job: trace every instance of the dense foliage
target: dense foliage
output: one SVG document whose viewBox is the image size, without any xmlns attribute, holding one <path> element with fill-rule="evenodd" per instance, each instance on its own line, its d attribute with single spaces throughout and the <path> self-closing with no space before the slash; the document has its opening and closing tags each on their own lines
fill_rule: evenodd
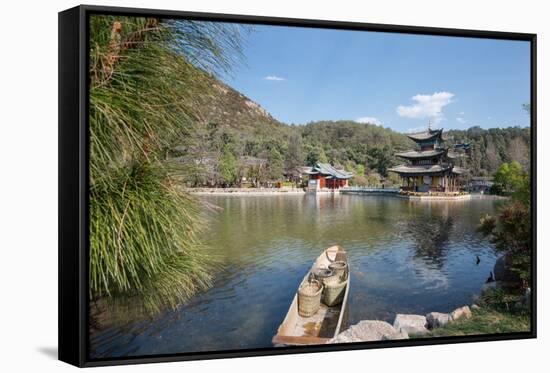
<svg viewBox="0 0 550 373">
<path fill-rule="evenodd" d="M 496 194 L 501 194 L 505 192 L 513 192 L 521 190 L 525 182 L 526 173 L 521 165 L 517 161 L 513 161 L 509 163 L 504 163 L 499 167 L 494 176 L 494 182 L 493 189 Z"/>
<path fill-rule="evenodd" d="M 518 287 L 526 288 L 531 286 L 531 262 L 532 240 L 531 199 L 530 174 L 522 170 L 516 170 L 512 162 L 512 167 L 508 164 L 504 164 L 497 174 L 501 183 L 508 186 L 508 191 L 512 192 L 512 198 L 503 205 L 495 216 L 487 215 L 481 219 L 479 229 L 483 234 L 488 236 L 495 245 L 495 249 L 505 255 L 507 268 L 516 273 L 519 280 Z M 503 168 L 509 171 L 503 175 Z M 515 171 L 510 172 L 510 168 Z"/>
<path fill-rule="evenodd" d="M 204 125 L 197 137 L 188 137 L 175 155 L 190 173 L 187 181 L 188 186 L 242 186 L 243 177 L 253 186 L 268 185 L 280 180 L 299 180 L 298 166 L 312 165 L 318 162 L 327 162 L 355 173 L 352 183 L 360 185 L 371 185 L 379 183 L 381 179 L 387 179 L 391 184 L 400 182 L 395 174 L 387 172 L 389 168 L 405 161 L 394 156 L 396 152 L 415 148 L 415 144 L 403 134 L 372 124 L 349 121 L 328 121 L 314 122 L 299 126 L 282 124 L 262 115 L 252 116 L 242 127 L 237 123 L 227 124 L 223 121 Z M 451 130 L 445 133 L 447 147 L 462 143 L 470 144 L 468 155 L 459 159 L 459 164 L 469 171 L 468 176 L 493 176 L 503 162 L 515 161 L 525 168 L 529 167 L 530 132 L 528 128 L 513 127 L 501 129 L 484 129 L 474 127 L 464 131 Z M 225 113 L 245 112 L 247 99 L 243 97 L 241 102 L 232 101 L 230 105 L 220 102 Z"/>
<path fill-rule="evenodd" d="M 168 21 L 151 18 L 92 16 L 90 22 L 90 254 L 90 296 L 91 300 L 112 301 L 122 304 L 127 300 L 149 313 L 168 307 L 174 307 L 210 283 L 209 260 L 201 250 L 197 237 L 201 227 L 198 202 L 181 191 L 181 175 L 165 161 L 167 151 L 179 143 L 181 137 L 193 134 L 198 112 L 197 97 L 207 97 L 211 90 L 207 71 L 214 72 L 229 69 L 239 51 L 239 29 L 227 25 L 204 22 Z"/>
<path fill-rule="evenodd" d="M 530 166 L 530 129 L 517 127 L 484 129 L 477 127 L 473 127 L 466 130 L 451 130 L 445 133 L 450 143 L 469 143 L 471 147 L 470 156 L 464 159 L 464 164 L 469 170 L 472 176 L 493 176 L 503 162 L 517 161 L 524 168 L 528 169 Z"/>
</svg>

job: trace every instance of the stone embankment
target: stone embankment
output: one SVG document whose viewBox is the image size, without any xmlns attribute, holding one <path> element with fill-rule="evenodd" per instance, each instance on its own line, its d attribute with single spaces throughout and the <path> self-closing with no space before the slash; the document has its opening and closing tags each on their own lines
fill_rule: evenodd
<svg viewBox="0 0 550 373">
<path fill-rule="evenodd" d="M 189 193 L 197 195 L 223 195 L 246 196 L 252 196 L 279 195 L 301 195 L 306 194 L 304 190 L 300 188 L 288 188 L 283 188 L 190 188 L 184 189 Z"/>
<path fill-rule="evenodd" d="M 408 339 L 410 335 L 419 336 L 429 333 L 430 330 L 441 327 L 460 319 L 465 318 L 469 318 L 473 315 L 469 306 L 463 306 L 449 313 L 431 312 L 426 315 L 404 314 L 397 314 L 392 325 L 385 321 L 373 320 L 364 320 L 350 327 L 328 342 L 329 343 L 345 343 L 390 340 Z M 472 305 L 472 309 L 478 307 L 477 305 Z"/>
</svg>

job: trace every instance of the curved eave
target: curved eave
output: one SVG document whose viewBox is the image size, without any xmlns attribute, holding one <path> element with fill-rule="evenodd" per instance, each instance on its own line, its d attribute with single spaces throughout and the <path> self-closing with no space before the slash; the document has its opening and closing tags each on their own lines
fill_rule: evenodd
<svg viewBox="0 0 550 373">
<path fill-rule="evenodd" d="M 425 132 L 413 134 L 407 134 L 406 136 L 412 140 L 416 142 L 424 142 L 428 141 L 441 137 L 442 133 L 442 129 L 438 129 L 440 130 L 434 130 L 429 132 L 429 133 Z"/>
<path fill-rule="evenodd" d="M 445 171 L 434 171 L 414 172 L 407 172 L 391 170 L 391 169 L 388 171 L 393 172 L 394 172 L 402 176 L 414 176 L 433 175 L 441 175 L 447 172 Z"/>
<path fill-rule="evenodd" d="M 407 137 L 416 142 L 424 142 L 428 141 L 433 140 L 439 136 L 435 134 L 430 136 L 424 137 L 411 135 L 407 135 Z"/>
<path fill-rule="evenodd" d="M 428 167 L 410 166 L 402 165 L 404 166 L 399 166 L 389 169 L 388 171 L 396 173 L 403 176 L 410 176 L 433 175 L 440 175 L 451 171 L 451 166 L 443 167 L 436 167 L 438 168 L 432 166 Z"/>
<path fill-rule="evenodd" d="M 441 151 L 423 151 L 425 152 L 419 151 L 413 151 L 398 153 L 394 154 L 398 157 L 409 160 L 417 160 L 428 159 L 436 157 L 440 157 L 444 155 L 444 151 L 443 150 Z"/>
<path fill-rule="evenodd" d="M 330 179 L 345 180 L 352 178 L 350 177 L 353 177 L 353 175 L 351 176 L 346 176 L 338 177 L 330 175 L 325 177 L 326 179 Z"/>
<path fill-rule="evenodd" d="M 320 175 L 325 177 L 325 179 L 349 179 L 353 177 L 354 176 L 353 174 L 349 175 L 344 175 L 338 176 L 327 174 L 326 174 L 319 172 L 305 172 L 305 174 L 310 175 Z"/>
</svg>

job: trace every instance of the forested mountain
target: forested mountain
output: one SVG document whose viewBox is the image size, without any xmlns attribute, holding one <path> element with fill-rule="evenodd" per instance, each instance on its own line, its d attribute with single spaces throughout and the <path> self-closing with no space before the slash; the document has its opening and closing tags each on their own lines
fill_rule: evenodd
<svg viewBox="0 0 550 373">
<path fill-rule="evenodd" d="M 299 166 L 313 165 L 316 161 L 327 162 L 354 172 L 358 176 L 355 181 L 362 182 L 371 175 L 373 180 L 396 176 L 388 173 L 388 168 L 404 162 L 393 155 L 399 151 L 414 148 L 415 144 L 405 135 L 377 125 L 346 120 L 310 122 L 304 125 L 287 125 L 278 121 L 257 103 L 211 76 L 203 75 L 211 89 L 197 99 L 198 112 L 195 130 L 182 136 L 180 144 L 168 155 L 185 169 L 185 183 L 190 186 L 234 186 L 242 184 L 243 178 L 251 185 L 269 185 L 276 181 L 290 180 L 299 181 Z M 466 130 L 450 130 L 445 132 L 448 146 L 452 147 L 455 143 L 470 143 L 470 156 L 462 159 L 460 164 L 469 170 L 471 176 L 483 176 L 492 175 L 502 163 L 516 160 L 527 168 L 529 163 L 530 135 L 528 128 L 482 129 L 477 126 Z"/>
<path fill-rule="evenodd" d="M 304 126 L 296 128 L 303 140 L 313 152 L 318 151 L 322 159 L 336 165 L 342 166 L 349 170 L 361 174 L 363 169 L 366 173 L 375 172 L 387 177 L 387 169 L 400 161 L 393 154 L 398 151 L 412 148 L 416 145 L 407 137 L 390 129 L 376 125 L 351 121 L 322 121 L 309 123 Z M 315 162 L 315 157 L 311 157 L 307 160 L 310 165 Z"/>
<path fill-rule="evenodd" d="M 472 127 L 467 130 L 449 130 L 446 134 L 449 142 L 459 143 L 461 142 L 470 143 L 471 148 L 470 155 L 466 160 L 465 165 L 473 176 L 489 176 L 494 174 L 500 165 L 504 162 L 516 161 L 520 163 L 525 169 L 529 169 L 530 163 L 530 128 L 508 127 L 510 128 L 494 128 L 486 130 L 479 127 Z"/>
</svg>

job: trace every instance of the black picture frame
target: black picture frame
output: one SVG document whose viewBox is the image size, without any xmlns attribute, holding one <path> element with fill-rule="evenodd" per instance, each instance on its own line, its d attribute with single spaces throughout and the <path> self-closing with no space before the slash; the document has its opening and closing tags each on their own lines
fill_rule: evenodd
<svg viewBox="0 0 550 373">
<path fill-rule="evenodd" d="M 537 91 L 536 76 L 537 34 L 377 24 L 336 21 L 268 17 L 161 10 L 81 5 L 59 13 L 59 68 L 58 72 L 59 86 L 59 249 L 58 253 L 59 267 L 59 335 L 59 360 L 81 367 L 192 360 L 258 356 L 411 346 L 536 338 L 537 275 L 536 270 L 536 200 L 537 160 L 536 153 Z M 160 355 L 125 358 L 90 359 L 88 355 L 88 252 L 89 248 L 88 215 L 89 206 L 88 187 L 89 136 L 88 127 L 88 21 L 91 14 L 138 16 L 154 16 L 214 21 L 227 21 L 251 24 L 278 25 L 351 30 L 376 31 L 393 33 L 515 40 L 528 41 L 531 47 L 531 127 L 532 245 L 532 298 L 531 331 L 523 333 L 482 335 L 458 337 L 449 337 L 312 346 L 237 350 Z"/>
</svg>

